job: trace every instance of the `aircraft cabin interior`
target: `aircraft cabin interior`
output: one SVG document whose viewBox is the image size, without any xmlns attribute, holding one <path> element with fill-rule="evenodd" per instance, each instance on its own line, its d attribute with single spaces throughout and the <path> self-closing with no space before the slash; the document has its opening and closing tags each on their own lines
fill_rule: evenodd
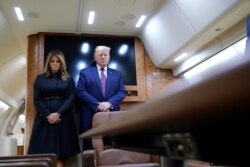
<svg viewBox="0 0 250 167">
<path fill-rule="evenodd" d="M 193 167 L 222 166 L 249 166 L 248 153 L 250 147 L 248 134 L 249 128 L 250 84 L 250 0 L 0 0 L 0 152 L 0 166 L 11 166 L 12 161 L 7 161 L 4 157 L 20 158 L 26 156 L 36 112 L 33 101 L 33 87 L 36 76 L 43 73 L 46 57 L 50 50 L 54 49 L 64 51 L 67 68 L 77 85 L 80 70 L 88 67 L 93 60 L 93 50 L 96 45 L 105 45 L 111 47 L 111 55 L 109 67 L 120 71 L 124 77 L 126 96 L 120 106 L 121 117 L 111 112 L 107 117 L 101 113 L 96 114 L 97 124 L 85 133 L 79 130 L 80 116 L 76 106 L 73 113 L 79 139 L 80 147 L 83 139 L 101 137 L 117 137 L 117 149 L 151 156 L 152 164 L 160 167 L 183 166 Z M 66 167 L 90 166 L 101 166 L 101 160 L 89 160 L 98 157 L 100 153 L 82 152 L 66 160 Z M 113 161 L 118 160 L 121 152 L 113 154 Z M 56 157 L 49 155 L 50 160 L 55 161 Z M 48 164 L 52 166 L 56 166 L 54 162 Z M 139 159 L 134 156 L 135 162 Z M 106 162 L 111 158 L 106 157 Z"/>
</svg>

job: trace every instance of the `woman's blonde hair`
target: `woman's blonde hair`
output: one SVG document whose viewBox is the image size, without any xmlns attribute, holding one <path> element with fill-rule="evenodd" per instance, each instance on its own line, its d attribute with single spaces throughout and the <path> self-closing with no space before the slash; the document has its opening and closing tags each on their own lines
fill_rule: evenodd
<svg viewBox="0 0 250 167">
<path fill-rule="evenodd" d="M 69 78 L 69 74 L 68 74 L 65 60 L 63 52 L 59 50 L 53 50 L 49 52 L 47 57 L 46 60 L 44 70 L 44 74 L 45 72 L 46 76 L 48 76 L 52 74 L 52 71 L 50 66 L 50 62 L 52 58 L 52 57 L 57 56 L 55 57 L 59 58 L 61 65 L 60 63 L 60 67 L 59 71 L 61 74 L 61 79 L 64 81 L 68 79 Z"/>
</svg>

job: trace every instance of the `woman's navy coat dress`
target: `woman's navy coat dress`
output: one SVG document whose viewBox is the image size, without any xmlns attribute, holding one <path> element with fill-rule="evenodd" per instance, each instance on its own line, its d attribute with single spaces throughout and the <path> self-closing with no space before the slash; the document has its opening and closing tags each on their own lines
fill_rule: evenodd
<svg viewBox="0 0 250 167">
<path fill-rule="evenodd" d="M 63 159 L 76 154 L 80 152 L 79 143 L 73 115 L 72 111 L 74 103 L 75 93 L 75 84 L 71 76 L 68 80 L 64 81 L 60 78 L 62 76 L 59 73 L 48 76 L 44 74 L 38 75 L 35 81 L 34 88 L 34 103 L 37 114 L 36 115 L 33 127 L 28 150 L 28 154 L 47 153 L 55 153 L 58 159 Z M 47 117 L 54 112 L 59 112 L 61 120 L 58 124 L 51 124 L 47 121 Z"/>
</svg>

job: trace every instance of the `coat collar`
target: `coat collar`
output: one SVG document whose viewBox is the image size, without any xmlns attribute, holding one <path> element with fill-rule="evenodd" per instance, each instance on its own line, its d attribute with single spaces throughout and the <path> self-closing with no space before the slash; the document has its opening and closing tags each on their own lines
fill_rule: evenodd
<svg viewBox="0 0 250 167">
<path fill-rule="evenodd" d="M 48 78 L 55 77 L 60 79 L 61 77 L 61 72 L 59 71 L 56 73 L 50 73 L 45 76 Z"/>
</svg>

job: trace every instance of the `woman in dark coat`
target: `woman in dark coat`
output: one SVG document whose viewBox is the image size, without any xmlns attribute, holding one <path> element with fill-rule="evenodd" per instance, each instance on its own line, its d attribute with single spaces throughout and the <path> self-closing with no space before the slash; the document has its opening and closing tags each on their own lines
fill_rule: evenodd
<svg viewBox="0 0 250 167">
<path fill-rule="evenodd" d="M 28 150 L 28 154 L 51 153 L 55 153 L 57 156 L 57 167 L 64 167 L 64 159 L 65 159 L 80 152 L 79 142 L 75 126 L 74 119 L 72 111 L 74 102 L 75 94 L 75 84 L 73 80 L 69 75 L 66 70 L 66 65 L 63 53 L 57 50 L 54 50 L 49 53 L 46 60 L 45 66 L 44 73 L 37 76 L 34 85 L 34 104 L 36 111 L 36 116 L 33 127 Z"/>
</svg>

